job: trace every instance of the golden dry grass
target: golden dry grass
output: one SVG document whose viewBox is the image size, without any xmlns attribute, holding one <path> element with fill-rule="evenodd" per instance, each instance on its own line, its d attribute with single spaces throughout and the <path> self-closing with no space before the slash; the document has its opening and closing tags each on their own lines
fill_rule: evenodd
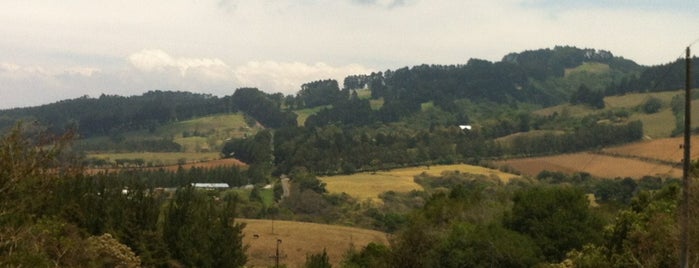
<svg viewBox="0 0 699 268">
<path fill-rule="evenodd" d="M 683 150 L 680 145 L 684 142 L 682 137 L 670 138 L 642 141 L 614 147 L 606 148 L 602 151 L 623 156 L 631 156 L 675 162 L 679 163 L 683 157 Z M 691 158 L 695 159 L 699 158 L 699 148 L 696 146 L 692 146 Z M 699 136 L 692 136 L 691 141 L 692 144 L 699 144 Z"/>
<path fill-rule="evenodd" d="M 172 165 L 177 164 L 180 159 L 184 159 L 188 162 L 197 162 L 214 160 L 220 158 L 220 153 L 218 152 L 201 153 L 185 152 L 135 152 L 131 153 L 98 153 L 88 154 L 87 157 L 90 158 L 104 159 L 109 161 L 113 161 L 117 159 L 143 159 L 146 163 L 150 162 L 155 164 L 168 165 Z"/>
<path fill-rule="evenodd" d="M 671 101 L 673 97 L 679 94 L 682 94 L 682 91 L 666 91 L 664 92 L 640 93 L 635 93 L 618 96 L 613 96 L 605 97 L 604 101 L 607 108 L 633 108 L 638 106 L 644 103 L 648 98 L 654 97 L 660 99 L 664 107 L 669 106 Z"/>
<path fill-rule="evenodd" d="M 502 137 L 496 138 L 495 141 L 503 145 L 508 146 L 512 144 L 513 140 L 519 137 L 527 137 L 531 138 L 544 136 L 545 134 L 560 135 L 565 134 L 565 132 L 560 130 L 533 130 L 526 132 L 519 132 Z"/>
<path fill-rule="evenodd" d="M 277 239 L 281 239 L 280 247 L 281 255 L 280 263 L 290 267 L 302 267 L 306 260 L 306 255 L 321 253 L 325 248 L 333 266 L 338 267 L 343 255 L 352 245 L 358 250 L 372 242 L 388 245 L 387 234 L 378 231 L 340 226 L 301 222 L 243 219 L 235 219 L 248 225 L 243 229 L 244 235 L 243 242 L 249 246 L 247 252 L 248 260 L 247 267 L 267 267 L 274 266 Z M 254 237 L 255 233 L 258 237 Z"/>
<path fill-rule="evenodd" d="M 360 200 L 370 200 L 373 202 L 382 202 L 379 198 L 380 194 L 388 191 L 403 192 L 409 192 L 413 190 L 422 190 L 423 188 L 413 181 L 413 176 L 403 176 L 391 174 L 388 172 L 378 172 L 374 174 L 370 173 L 361 173 L 350 175 L 342 175 L 327 177 L 320 177 L 321 180 L 326 183 L 326 189 L 331 193 L 346 193 Z"/>
<path fill-rule="evenodd" d="M 575 154 L 569 154 L 543 157 L 539 157 L 505 160 L 496 162 L 497 165 L 504 166 L 508 166 L 526 175 L 535 176 L 544 170 L 555 171 L 567 173 L 586 172 L 594 176 L 608 178 L 623 177 L 640 178 L 647 175 L 678 178 L 682 176 L 682 171 L 676 166 L 672 166 L 664 164 L 648 162 L 636 159 L 621 157 L 616 157 L 591 153 L 577 153 Z"/>
<path fill-rule="evenodd" d="M 226 167 L 227 166 L 229 167 L 236 166 L 245 168 L 247 165 L 239 160 L 232 158 L 227 158 L 225 159 L 220 159 L 198 162 L 193 162 L 181 165 L 184 170 L 188 170 L 194 167 L 201 168 Z M 180 165 L 168 165 L 164 166 L 150 167 L 136 168 L 132 167 L 122 168 L 91 168 L 86 170 L 86 173 L 91 174 L 96 174 L 102 172 L 116 172 L 135 169 L 142 170 L 156 171 L 162 169 L 166 171 L 175 172 L 179 169 Z"/>
<path fill-rule="evenodd" d="M 533 114 L 543 116 L 548 116 L 552 115 L 556 113 L 560 115 L 579 116 L 584 116 L 592 113 L 596 110 L 584 105 L 561 104 L 561 105 L 554 106 L 534 111 Z"/>
<path fill-rule="evenodd" d="M 424 172 L 430 175 L 437 176 L 441 175 L 445 171 L 458 171 L 462 173 L 467 173 L 490 176 L 498 176 L 504 183 L 518 176 L 513 174 L 502 172 L 498 170 L 477 166 L 462 164 L 455 165 L 443 165 L 426 167 L 426 166 L 415 167 L 396 169 L 388 171 L 359 173 L 351 175 L 340 175 L 320 178 L 326 185 L 326 189 L 331 193 L 346 193 L 361 200 L 365 200 L 369 199 L 373 202 L 382 202 L 379 198 L 380 194 L 388 191 L 403 192 L 408 192 L 414 190 L 423 190 L 422 186 L 414 182 L 414 177 Z"/>
<path fill-rule="evenodd" d="M 632 114 L 629 118 L 630 121 L 640 120 L 642 122 L 644 135 L 653 138 L 662 138 L 669 137 L 675 127 L 675 118 L 670 108 L 667 108 L 653 114 L 638 113 Z"/>
</svg>

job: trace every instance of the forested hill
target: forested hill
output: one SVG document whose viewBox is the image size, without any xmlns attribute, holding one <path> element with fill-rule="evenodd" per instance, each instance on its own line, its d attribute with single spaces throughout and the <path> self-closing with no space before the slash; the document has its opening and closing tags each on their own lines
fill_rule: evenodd
<svg viewBox="0 0 699 268">
<path fill-rule="evenodd" d="M 152 130 L 165 123 L 189 119 L 214 114 L 228 113 L 242 111 L 251 116 L 264 125 L 273 128 L 296 124 L 296 117 L 292 112 L 279 110 L 282 94 L 269 95 L 256 89 L 246 88 L 240 88 L 232 95 L 222 97 L 186 92 L 158 91 L 151 91 L 139 96 L 128 97 L 109 95 L 103 95 L 97 98 L 83 97 L 35 107 L 13 109 L 0 111 L 0 129 L 6 129 L 14 124 L 18 119 L 27 122 L 37 122 L 48 127 L 52 132 L 62 132 L 69 128 L 76 128 L 82 137 L 89 137 L 107 135 L 117 132 L 123 132 L 137 130 Z"/>
<path fill-rule="evenodd" d="M 655 92 L 685 88 L 685 78 L 686 66 L 685 59 L 678 59 L 670 63 L 644 68 L 642 72 L 636 76 L 630 76 L 626 77 L 620 81 L 610 84 L 605 93 L 607 95 L 621 95 L 633 92 Z M 692 68 L 692 72 L 691 76 L 692 80 L 691 84 L 695 86 L 699 85 L 699 68 Z M 694 57 L 691 62 L 697 62 L 698 58 Z"/>
<path fill-rule="evenodd" d="M 218 113 L 242 112 L 254 118 L 266 127 L 277 128 L 296 124 L 296 116 L 292 110 L 324 106 L 330 107 L 309 118 L 306 125 L 313 126 L 332 124 L 351 125 L 364 125 L 376 122 L 394 122 L 419 111 L 422 104 L 429 103 L 454 116 L 461 122 L 468 121 L 464 102 L 488 102 L 513 105 L 522 103 L 545 107 L 566 102 L 583 85 L 593 91 L 611 94 L 632 91 L 629 87 L 646 89 L 667 66 L 644 67 L 624 58 L 616 57 L 609 51 L 558 46 L 554 48 L 511 53 L 498 62 L 472 59 L 465 64 L 453 65 L 422 65 L 368 74 L 359 74 L 345 77 L 342 89 L 334 79 L 305 83 L 296 95 L 268 94 L 253 88 L 236 89 L 233 94 L 221 97 L 184 92 L 151 91 L 140 96 L 127 97 L 104 95 L 97 98 L 85 97 L 34 107 L 0 111 L 0 130 L 12 125 L 18 120 L 38 121 L 58 131 L 75 126 L 83 137 L 106 135 L 113 132 L 152 129 L 165 123 Z M 380 108 L 371 109 L 368 98 L 356 96 L 356 89 L 370 89 L 372 99 L 381 100 Z M 682 73 L 682 69 L 674 68 L 668 77 L 675 77 L 675 72 Z M 669 86 L 674 83 L 660 84 L 659 90 Z"/>
</svg>

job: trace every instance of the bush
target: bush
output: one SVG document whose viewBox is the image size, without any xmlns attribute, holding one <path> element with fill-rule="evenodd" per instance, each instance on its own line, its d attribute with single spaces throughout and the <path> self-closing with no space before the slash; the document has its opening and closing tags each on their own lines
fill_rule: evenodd
<svg viewBox="0 0 699 268">
<path fill-rule="evenodd" d="M 662 106 L 662 101 L 659 99 L 655 97 L 650 97 L 643 103 L 641 107 L 643 112 L 647 114 L 651 114 L 656 113 L 659 111 Z"/>
</svg>

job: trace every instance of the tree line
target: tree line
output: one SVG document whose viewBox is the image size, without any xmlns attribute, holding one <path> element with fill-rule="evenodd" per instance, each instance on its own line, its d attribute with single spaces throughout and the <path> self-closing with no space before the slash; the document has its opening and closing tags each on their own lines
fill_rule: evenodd
<svg viewBox="0 0 699 268">
<path fill-rule="evenodd" d="M 32 133 L 17 127 L 0 139 L 0 266 L 22 266 L 43 267 L 48 266 L 81 267 L 87 266 L 104 267 L 120 266 L 133 267 L 141 266 L 160 267 L 183 265 L 193 267 L 240 267 L 246 263 L 245 247 L 242 243 L 242 231 L 244 225 L 234 220 L 238 198 L 233 195 L 218 196 L 214 193 L 197 191 L 190 186 L 180 188 L 169 198 L 166 193 L 150 187 L 139 178 L 124 179 L 112 174 L 86 176 L 75 157 L 64 151 L 72 136 L 53 137 L 45 133 Z"/>
</svg>

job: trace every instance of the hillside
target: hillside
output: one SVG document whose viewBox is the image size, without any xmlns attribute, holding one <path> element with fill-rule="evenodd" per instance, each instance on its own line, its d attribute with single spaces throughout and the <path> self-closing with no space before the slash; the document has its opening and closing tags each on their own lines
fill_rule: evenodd
<svg viewBox="0 0 699 268">
<path fill-rule="evenodd" d="M 519 176 L 516 175 L 482 167 L 462 164 L 463 165 L 447 165 L 423 166 L 416 167 L 395 169 L 387 171 L 358 173 L 350 175 L 339 175 L 319 178 L 326 184 L 327 190 L 331 193 L 345 193 L 360 200 L 369 200 L 373 202 L 381 202 L 379 195 L 385 192 L 391 191 L 396 192 L 409 192 L 415 190 L 423 190 L 423 187 L 414 181 L 414 177 L 421 174 L 427 174 L 433 176 L 439 176 L 446 171 L 454 171 L 466 174 L 482 175 L 500 180 L 505 184 L 511 179 Z"/>
<path fill-rule="evenodd" d="M 684 138 L 667 138 L 641 141 L 633 143 L 605 148 L 595 152 L 588 152 L 540 157 L 523 158 L 495 161 L 496 165 L 514 170 L 530 176 L 535 176 L 544 170 L 555 171 L 567 173 L 586 172 L 598 177 L 609 178 L 619 177 L 623 178 L 628 177 L 639 179 L 645 176 L 654 176 L 666 178 L 678 178 L 682 176 L 681 162 L 683 151 L 681 147 Z M 699 158 L 699 149 L 693 145 L 691 155 L 692 160 Z M 699 144 L 699 136 L 694 135 L 691 140 L 692 144 Z"/>
<path fill-rule="evenodd" d="M 235 219 L 246 224 L 243 242 L 250 246 L 247 251 L 249 267 L 269 267 L 274 266 L 277 246 L 277 241 L 282 240 L 279 244 L 280 256 L 280 265 L 286 265 L 286 267 L 301 267 L 306 261 L 306 255 L 321 253 L 325 249 L 333 266 L 338 266 L 344 255 L 350 248 L 359 249 L 370 243 L 388 244 L 387 234 L 381 232 L 370 230 L 341 226 L 299 222 L 249 219 Z"/>
<path fill-rule="evenodd" d="M 262 128 L 257 122 L 248 120 L 242 113 L 233 113 L 231 114 L 219 114 L 163 124 L 150 130 L 132 131 L 114 134 L 108 137 L 98 137 L 82 139 L 76 145 L 79 149 L 91 152 L 107 152 L 152 151 L 147 148 L 131 150 L 125 146 L 126 142 L 140 142 L 145 143 L 165 140 L 180 146 L 170 151 L 192 153 L 218 152 L 226 140 L 253 135 Z"/>
</svg>

